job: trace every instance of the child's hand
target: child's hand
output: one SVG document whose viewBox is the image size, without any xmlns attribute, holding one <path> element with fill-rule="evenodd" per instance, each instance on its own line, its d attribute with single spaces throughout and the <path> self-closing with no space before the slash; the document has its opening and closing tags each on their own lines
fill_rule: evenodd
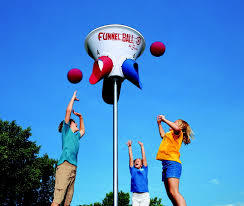
<svg viewBox="0 0 244 206">
<path fill-rule="evenodd" d="M 143 144 L 143 143 L 139 141 L 138 140 L 138 143 L 142 148 Z"/>
<path fill-rule="evenodd" d="M 75 101 L 79 101 L 79 100 L 76 95 L 77 94 L 77 90 L 76 89 L 73 95 L 73 97 Z"/>
<path fill-rule="evenodd" d="M 161 116 L 161 120 L 164 121 L 166 120 L 165 115 L 159 115 Z"/>
<path fill-rule="evenodd" d="M 162 120 L 161 115 L 158 115 L 157 118 L 157 123 L 160 124 Z"/>
<path fill-rule="evenodd" d="M 82 118 L 82 115 L 81 114 L 76 112 L 73 110 L 73 114 L 79 117 L 80 118 Z"/>
<path fill-rule="evenodd" d="M 157 118 L 158 123 L 160 121 L 161 123 L 161 121 L 165 122 L 166 119 L 164 115 L 158 115 Z"/>
<path fill-rule="evenodd" d="M 132 144 L 132 141 L 130 140 L 126 143 L 129 148 Z"/>
</svg>

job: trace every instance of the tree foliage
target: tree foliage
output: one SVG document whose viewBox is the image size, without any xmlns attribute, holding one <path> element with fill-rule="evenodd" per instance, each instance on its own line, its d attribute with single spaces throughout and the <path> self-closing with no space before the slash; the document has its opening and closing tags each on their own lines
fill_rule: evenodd
<svg viewBox="0 0 244 206">
<path fill-rule="evenodd" d="M 86 205 L 86 204 L 79 206 L 113 206 L 113 192 L 109 192 L 111 193 L 107 193 L 105 197 L 102 202 L 102 203 L 97 202 L 93 204 Z M 132 206 L 128 203 L 130 202 L 130 197 L 129 193 L 125 193 L 122 191 L 121 190 L 118 194 L 118 206 Z M 156 197 L 150 199 L 150 206 L 165 206 L 160 202 L 162 201 L 160 197 L 159 199 Z"/>
<path fill-rule="evenodd" d="M 150 206 L 163 206 L 165 205 L 161 204 L 162 199 L 160 197 L 159 200 L 156 196 L 155 198 L 151 198 L 150 201 Z"/>
<path fill-rule="evenodd" d="M 121 191 L 118 194 L 118 205 L 121 206 L 129 206 L 129 202 L 130 198 L 129 193 L 125 193 Z M 102 202 L 102 206 L 113 206 L 113 192 L 109 192 L 111 193 L 107 193 L 106 196 Z"/>
<path fill-rule="evenodd" d="M 41 157 L 38 156 L 40 148 L 36 143 L 29 140 L 31 133 L 31 128 L 23 129 L 14 122 L 16 121 L 9 122 L 0 120 L 0 195 L 0 200 L 2 205 L 49 205 L 53 196 L 54 182 L 54 177 L 56 160 L 50 159 L 46 154 Z"/>
</svg>

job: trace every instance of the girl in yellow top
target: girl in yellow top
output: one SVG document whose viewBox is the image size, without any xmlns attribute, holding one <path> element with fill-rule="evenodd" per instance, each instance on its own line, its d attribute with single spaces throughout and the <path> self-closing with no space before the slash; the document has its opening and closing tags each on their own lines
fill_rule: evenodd
<svg viewBox="0 0 244 206">
<path fill-rule="evenodd" d="M 162 141 L 159 148 L 156 159 L 162 161 L 163 170 L 162 173 L 162 181 L 164 181 L 165 188 L 168 196 L 174 206 L 186 206 L 186 202 L 183 197 L 179 192 L 179 181 L 181 174 L 182 168 L 180 158 L 180 152 L 179 152 L 182 142 L 185 144 L 189 144 L 191 141 L 192 136 L 193 138 L 193 133 L 189 125 L 186 121 L 179 119 L 174 122 L 167 120 L 164 115 L 157 115 L 157 121 L 160 135 L 163 140 Z M 170 128 L 169 132 L 165 133 L 161 124 L 161 122 L 166 123 Z"/>
</svg>

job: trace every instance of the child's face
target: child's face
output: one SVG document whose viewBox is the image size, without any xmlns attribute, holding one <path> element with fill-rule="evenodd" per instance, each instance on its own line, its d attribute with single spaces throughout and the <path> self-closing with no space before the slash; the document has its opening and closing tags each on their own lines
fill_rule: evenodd
<svg viewBox="0 0 244 206">
<path fill-rule="evenodd" d="M 140 159 L 136 159 L 134 162 L 134 164 L 135 168 L 140 169 L 142 166 L 142 160 Z"/>
<path fill-rule="evenodd" d="M 180 128 L 182 127 L 181 122 L 180 120 L 176 120 L 174 123 Z M 173 130 L 170 126 L 170 131 L 172 131 Z"/>
<path fill-rule="evenodd" d="M 77 126 L 77 122 L 76 124 L 73 120 L 72 122 L 71 120 L 70 127 L 73 132 L 75 132 L 79 131 L 78 127 Z"/>
<path fill-rule="evenodd" d="M 176 120 L 175 123 L 178 127 L 181 127 L 181 124 L 180 120 Z"/>
</svg>

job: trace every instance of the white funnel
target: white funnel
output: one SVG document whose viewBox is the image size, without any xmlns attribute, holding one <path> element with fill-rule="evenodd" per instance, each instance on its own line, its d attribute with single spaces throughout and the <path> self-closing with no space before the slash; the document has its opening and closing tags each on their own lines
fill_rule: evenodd
<svg viewBox="0 0 244 206">
<path fill-rule="evenodd" d="M 126 59 L 132 59 L 134 60 L 142 54 L 145 48 L 145 41 L 143 36 L 139 32 L 134 29 L 127 26 L 116 24 L 106 25 L 98 28 L 90 32 L 87 37 L 85 41 L 85 48 L 90 57 L 91 57 L 95 60 L 102 56 L 108 56 L 112 61 L 114 66 L 112 70 L 108 76 L 119 76 L 124 78 L 123 71 L 122 73 L 121 67 L 123 63 Z"/>
</svg>

